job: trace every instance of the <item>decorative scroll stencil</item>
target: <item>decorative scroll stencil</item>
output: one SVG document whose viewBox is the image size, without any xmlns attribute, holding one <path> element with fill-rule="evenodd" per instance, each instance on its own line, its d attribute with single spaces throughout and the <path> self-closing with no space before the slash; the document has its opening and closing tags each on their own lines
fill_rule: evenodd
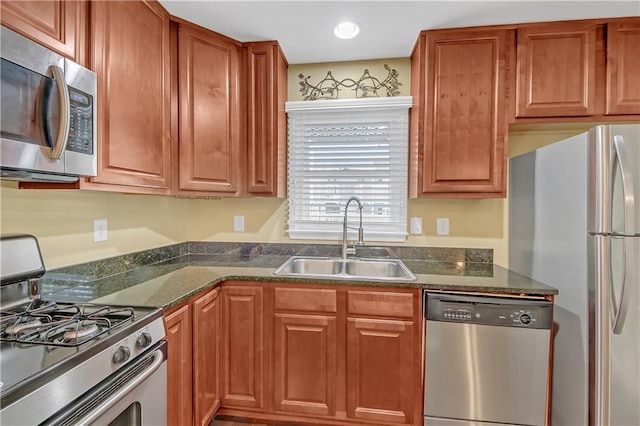
<svg viewBox="0 0 640 426">
<path fill-rule="evenodd" d="M 330 71 L 327 72 L 326 76 L 315 85 L 309 82 L 311 76 L 297 75 L 301 81 L 299 83 L 301 92 L 304 100 L 333 99 L 339 99 L 341 90 L 350 90 L 355 91 L 355 98 L 376 97 L 384 96 L 389 97 L 398 96 L 400 93 L 399 86 L 403 85 L 398 79 L 399 73 L 384 63 L 384 67 L 388 73 L 387 77 L 381 81 L 377 78 L 370 75 L 366 68 L 359 79 L 346 78 L 340 81 L 336 80 Z"/>
</svg>

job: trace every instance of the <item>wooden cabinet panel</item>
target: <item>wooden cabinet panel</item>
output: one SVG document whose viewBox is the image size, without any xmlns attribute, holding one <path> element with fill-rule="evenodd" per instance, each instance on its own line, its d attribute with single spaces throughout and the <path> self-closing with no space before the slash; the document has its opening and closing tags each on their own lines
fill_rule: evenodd
<svg viewBox="0 0 640 426">
<path fill-rule="evenodd" d="M 87 2 L 83 1 L 66 1 L 60 0 L 38 1 L 9 1 L 3 0 L 0 4 L 0 20 L 3 25 L 81 64 L 85 63 L 86 34 Z"/>
<path fill-rule="evenodd" d="M 246 43 L 248 78 L 248 104 L 247 179 L 247 193 L 262 196 L 286 197 L 286 117 L 284 106 L 287 96 L 287 63 L 277 42 L 267 42 Z"/>
<path fill-rule="evenodd" d="M 171 426 L 178 426 L 191 425 L 193 420 L 192 413 L 192 323 L 190 305 L 187 304 L 167 314 L 164 318 L 166 334 L 168 345 L 167 378 L 167 424 Z"/>
<path fill-rule="evenodd" d="M 240 180 L 244 170 L 241 166 L 242 155 L 240 133 L 241 129 L 239 87 L 240 72 L 239 65 L 240 54 L 238 43 L 221 35 L 195 27 L 186 23 L 180 23 L 178 33 L 179 62 L 178 66 L 180 114 L 179 149 L 179 191 L 203 191 L 230 195 L 237 194 L 240 189 Z"/>
<path fill-rule="evenodd" d="M 413 404 L 416 397 L 413 381 L 418 379 L 414 365 L 413 323 L 406 321 L 359 319 L 348 318 L 347 327 L 347 413 L 349 417 L 376 422 L 413 423 Z"/>
<path fill-rule="evenodd" d="M 592 115 L 596 113 L 596 25 L 591 23 L 563 23 L 544 26 L 521 27 L 517 31 L 517 64 L 516 113 L 517 117 L 568 116 Z"/>
<path fill-rule="evenodd" d="M 224 376 L 223 385 L 223 407 L 258 408 L 263 407 L 263 388 L 264 384 L 263 371 L 263 288 L 255 286 L 225 286 L 222 293 L 223 297 L 223 365 Z"/>
<path fill-rule="evenodd" d="M 640 18 L 630 18 L 608 24 L 607 29 L 607 114 L 640 114 Z"/>
<path fill-rule="evenodd" d="M 98 175 L 89 182 L 141 187 L 165 194 L 170 193 L 170 106 L 169 15 L 156 1 L 103 1 L 91 3 L 92 53 L 92 68 L 98 75 L 98 97 L 100 105 L 98 109 Z"/>
<path fill-rule="evenodd" d="M 276 410 L 298 414 L 333 415 L 335 411 L 336 351 L 336 320 L 334 316 L 275 314 L 274 373 L 274 402 Z"/>
<path fill-rule="evenodd" d="M 220 379 L 221 353 L 220 341 L 221 337 L 221 307 L 218 289 L 214 289 L 198 299 L 193 304 L 193 392 L 195 424 L 203 426 L 209 425 L 221 403 L 221 383 Z"/>
<path fill-rule="evenodd" d="M 289 287 L 285 288 L 275 288 L 275 297 L 274 306 L 275 310 L 292 310 L 310 312 L 330 312 L 335 313 L 337 310 L 337 291 L 334 289 L 314 289 L 294 288 Z"/>
<path fill-rule="evenodd" d="M 351 315 L 362 315 L 385 316 L 400 318 L 412 318 L 414 314 L 413 309 L 413 294 L 409 293 L 379 292 L 381 291 L 348 291 L 347 298 L 347 313 Z"/>
<path fill-rule="evenodd" d="M 465 197 L 492 196 L 504 196 L 506 159 L 505 154 L 506 123 L 504 117 L 504 104 L 506 80 L 506 30 L 447 30 L 422 33 L 412 56 L 412 85 L 419 85 L 414 89 L 414 96 L 423 97 L 418 102 L 418 109 L 411 112 L 411 129 L 418 134 L 411 137 L 412 145 L 410 163 L 411 196 L 461 196 Z"/>
</svg>

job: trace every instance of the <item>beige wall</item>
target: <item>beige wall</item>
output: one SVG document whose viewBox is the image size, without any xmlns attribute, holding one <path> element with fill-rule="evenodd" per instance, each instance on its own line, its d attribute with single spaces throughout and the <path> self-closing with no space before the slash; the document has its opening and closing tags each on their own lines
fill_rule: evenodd
<svg viewBox="0 0 640 426">
<path fill-rule="evenodd" d="M 178 199 L 166 196 L 127 195 L 114 193 L 75 191 L 18 190 L 15 183 L 3 181 L 0 191 L 0 233 L 24 232 L 36 235 L 40 241 L 47 268 L 59 267 L 189 240 L 280 242 L 290 242 L 286 234 L 286 199 Z M 405 244 L 423 246 L 494 248 L 494 262 L 508 267 L 508 212 L 506 199 L 420 199 L 408 201 L 408 215 L 423 218 L 423 235 L 409 237 Z M 292 65 L 289 70 L 289 100 L 300 100 L 297 73 L 323 77 L 330 69 L 336 78 L 359 77 L 366 67 L 375 77 L 387 75 L 382 65 L 386 63 L 398 70 L 404 96 L 409 94 L 410 61 L 406 58 L 373 61 L 363 61 L 347 63 Z M 510 156 L 578 133 L 591 125 L 585 124 L 577 126 L 519 126 L 510 132 Z M 108 219 L 108 242 L 93 243 L 93 219 Z M 450 236 L 436 236 L 435 225 L 437 217 L 450 218 Z M 233 218 L 236 214 L 245 216 L 245 233 L 233 232 Z"/>
<path fill-rule="evenodd" d="M 29 233 L 35 235 L 39 240 L 46 268 L 52 268 L 70 265 L 184 241 L 186 232 L 188 215 L 188 200 L 157 196 L 129 195 L 111 193 L 79 191 L 37 190 L 19 190 L 14 182 L 3 182 L 0 191 L 0 233 Z M 108 242 L 93 243 L 93 219 L 108 219 Z"/>
<path fill-rule="evenodd" d="M 391 58 L 387 59 L 360 61 L 308 64 L 290 65 L 288 71 L 288 100 L 293 101 L 299 101 L 303 100 L 299 82 L 303 81 L 297 75 L 302 74 L 306 77 L 310 76 L 309 83 L 314 85 L 320 82 L 326 75 L 328 71 L 331 71 L 332 75 L 336 80 L 341 81 L 346 78 L 357 80 L 361 77 L 365 69 L 368 69 L 370 75 L 382 81 L 387 77 L 388 71 L 384 68 L 384 64 L 387 64 L 398 72 L 398 80 L 401 84 L 398 88 L 400 92 L 400 96 L 410 96 L 410 58 Z M 348 89 L 340 90 L 339 98 L 355 98 L 355 91 Z"/>
</svg>

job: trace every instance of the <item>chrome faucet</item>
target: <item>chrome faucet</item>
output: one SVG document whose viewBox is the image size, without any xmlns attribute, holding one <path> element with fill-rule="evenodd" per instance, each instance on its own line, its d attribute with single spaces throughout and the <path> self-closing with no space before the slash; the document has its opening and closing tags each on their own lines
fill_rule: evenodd
<svg viewBox="0 0 640 426">
<path fill-rule="evenodd" d="M 343 227 L 342 250 L 341 258 L 346 259 L 348 254 L 356 254 L 356 245 L 364 245 L 363 236 L 362 218 L 363 210 L 363 206 L 361 202 L 358 197 L 353 196 L 348 199 L 345 208 Z M 347 228 L 356 229 L 347 226 L 348 217 L 347 219 L 348 208 L 351 201 L 355 201 L 358 205 L 359 209 L 359 219 L 358 236 L 358 240 L 353 247 L 348 247 L 347 240 Z"/>
</svg>

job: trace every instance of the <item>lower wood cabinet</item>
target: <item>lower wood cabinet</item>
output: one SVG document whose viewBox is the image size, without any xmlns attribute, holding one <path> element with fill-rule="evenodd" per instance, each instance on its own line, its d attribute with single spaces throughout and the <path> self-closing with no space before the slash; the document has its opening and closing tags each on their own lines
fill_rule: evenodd
<svg viewBox="0 0 640 426">
<path fill-rule="evenodd" d="M 191 425 L 193 420 L 192 413 L 192 347 L 192 333 L 191 306 L 186 304 L 166 314 L 164 318 L 166 334 L 166 339 L 168 343 L 167 386 L 167 425 L 172 426 Z"/>
<path fill-rule="evenodd" d="M 347 322 L 347 408 L 349 417 L 377 422 L 390 422 L 406 424 L 412 424 L 412 410 L 416 387 L 412 384 L 420 380 L 414 366 L 415 351 L 414 342 L 414 324 L 410 321 L 387 320 L 358 318 L 349 318 Z"/>
<path fill-rule="evenodd" d="M 208 425 L 220 408 L 222 414 L 338 425 L 357 424 L 391 425 L 396 424 L 421 425 L 422 392 L 421 387 L 421 294 L 419 289 L 381 289 L 335 285 L 310 285 L 289 283 L 227 282 L 188 301 L 164 315 L 169 347 L 168 370 L 168 425 Z"/>
<path fill-rule="evenodd" d="M 193 376 L 193 394 L 195 425 L 208 425 L 215 414 L 221 403 L 220 378 L 221 356 L 221 305 L 218 288 L 195 300 L 193 304 L 193 363 L 194 369 Z"/>
<path fill-rule="evenodd" d="M 263 296 L 262 286 L 236 284 L 224 285 L 223 292 L 223 369 L 224 373 L 223 388 L 223 406 L 232 408 L 253 409 L 263 408 Z"/>
<path fill-rule="evenodd" d="M 276 313 L 274 319 L 274 363 L 273 367 L 274 381 L 274 410 L 298 414 L 307 414 L 329 416 L 335 414 L 336 368 L 337 347 L 336 342 L 336 317 L 327 315 L 297 315 Z"/>
<path fill-rule="evenodd" d="M 220 289 L 213 289 L 167 313 L 164 319 L 168 345 L 167 424 L 172 426 L 199 425 L 208 425 L 212 419 L 220 405 L 220 328 L 221 322 Z"/>
</svg>

